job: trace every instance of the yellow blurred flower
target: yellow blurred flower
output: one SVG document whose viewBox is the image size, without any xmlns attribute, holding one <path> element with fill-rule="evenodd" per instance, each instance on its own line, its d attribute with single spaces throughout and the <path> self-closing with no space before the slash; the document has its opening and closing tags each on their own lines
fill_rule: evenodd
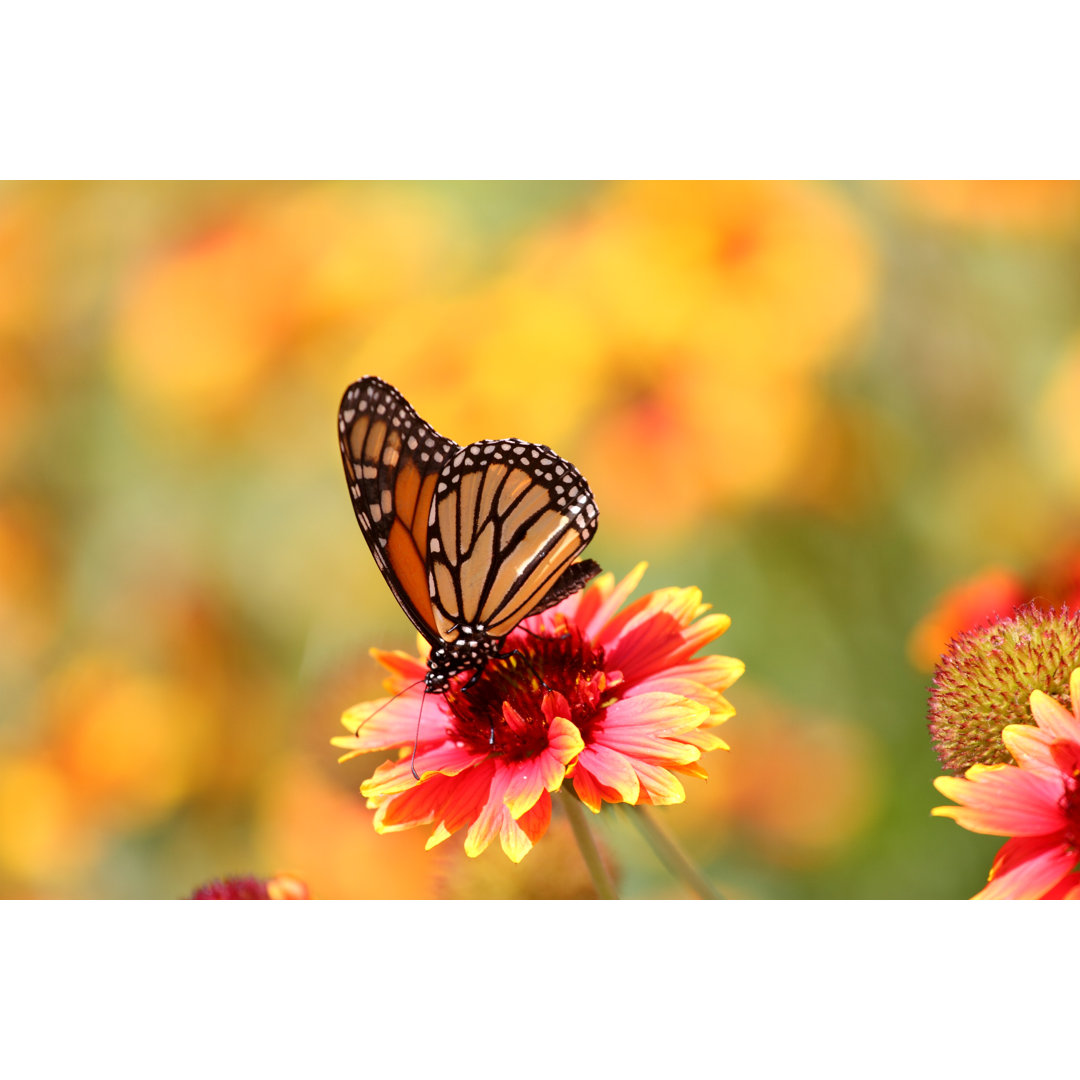
<svg viewBox="0 0 1080 1080">
<path fill-rule="evenodd" d="M 599 317 L 608 337 L 609 351 L 619 367 L 634 372 L 634 356 L 687 351 L 705 353 L 711 362 L 733 370 L 806 370 L 835 359 L 865 316 L 873 289 L 870 247 L 852 212 L 829 190 L 809 184 L 753 182 L 635 182 L 605 190 L 589 213 L 544 233 L 522 248 L 519 271 L 578 297 Z"/>
<path fill-rule="evenodd" d="M 102 840 L 101 829 L 84 817 L 82 804 L 65 775 L 42 750 L 0 755 L 0 895 L 63 895 L 70 880 L 98 857 Z"/>
<path fill-rule="evenodd" d="M 598 326 L 571 296 L 537 287 L 535 283 L 507 274 L 454 297 L 432 297 L 404 308 L 374 327 L 370 337 L 352 358 L 353 376 L 376 374 L 399 387 L 420 414 L 462 444 L 484 438 L 517 437 L 549 445 L 562 454 L 562 442 L 576 430 L 593 401 L 604 392 L 605 341 Z"/>
<path fill-rule="evenodd" d="M 45 693 L 43 726 L 48 735 L 50 755 L 87 816 L 117 830 L 151 826 L 171 814 L 198 784 L 212 756 L 213 732 L 197 686 L 185 687 L 163 678 L 135 670 L 123 658 L 103 654 L 79 656 L 51 682 Z"/>
<path fill-rule="evenodd" d="M 407 297 L 453 279 L 466 257 L 444 212 L 418 188 L 365 186 L 290 186 L 257 193 L 241 192 L 231 211 L 199 224 L 148 260 L 130 280 L 119 311 L 114 361 L 124 387 L 160 409 L 198 422 L 235 423 L 256 406 L 261 383 L 284 369 L 303 370 L 323 339 L 354 338 Z M 340 366 L 321 361 L 322 379 L 336 388 L 342 378 Z"/>
<path fill-rule="evenodd" d="M 926 180 L 897 182 L 893 187 L 903 201 L 928 217 L 955 225 L 1016 230 L 1044 231 L 1076 224 L 1080 216 L 1080 182 L 1071 180 Z"/>
<path fill-rule="evenodd" d="M 43 190 L 32 185 L 9 185 L 0 186 L 0 347 L 25 339 L 39 323 L 44 293 L 44 247 L 40 239 L 48 226 L 47 199 Z"/>
<path fill-rule="evenodd" d="M 1037 430 L 1047 455 L 1049 467 L 1064 486 L 1063 494 L 1074 509 L 1080 506 L 1080 424 L 1076 421 L 1080 413 L 1080 335 L 1068 345 L 1050 378 L 1043 393 L 1038 413 Z"/>
<path fill-rule="evenodd" d="M 604 346 L 603 373 L 587 375 L 583 387 L 599 386 L 578 451 L 608 515 L 636 528 L 668 533 L 713 503 L 741 504 L 771 497 L 791 486 L 821 426 L 823 395 L 816 378 L 824 367 L 837 362 L 865 320 L 872 296 L 874 275 L 870 247 L 852 212 L 831 192 L 809 184 L 733 183 L 632 183 L 603 191 L 590 211 L 542 234 L 523 247 L 516 270 L 521 278 L 580 304 L 595 321 Z M 577 379 L 567 384 L 568 395 L 582 393 Z"/>
</svg>

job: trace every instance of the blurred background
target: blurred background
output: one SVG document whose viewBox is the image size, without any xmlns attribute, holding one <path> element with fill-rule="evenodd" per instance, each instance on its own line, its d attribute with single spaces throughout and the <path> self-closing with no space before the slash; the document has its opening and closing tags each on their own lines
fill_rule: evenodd
<svg viewBox="0 0 1080 1080">
<path fill-rule="evenodd" d="M 733 749 L 707 757 L 708 782 L 687 779 L 687 803 L 656 812 L 725 894 L 753 898 L 963 898 L 980 889 L 999 841 L 930 817 L 938 768 L 925 727 L 929 670 L 953 632 L 1028 599 L 1080 603 L 1080 183 L 1064 182 L 891 183 L 0 184 L 0 897 L 177 897 L 220 875 L 295 873 L 317 898 L 546 897 L 590 895 L 588 882 L 563 820 L 517 868 L 496 847 L 469 861 L 458 837 L 424 853 L 425 830 L 377 837 L 358 789 L 381 755 L 339 765 L 331 745 L 344 708 L 382 693 L 370 647 L 415 649 L 415 636 L 372 563 L 348 501 L 336 440 L 336 408 L 346 384 L 369 372 L 393 382 L 436 429 L 458 442 L 510 435 L 551 445 L 589 477 L 602 517 L 589 554 L 620 577 L 642 558 L 651 563 L 643 588 L 693 584 L 734 623 L 714 649 L 744 659 L 748 672 L 728 694 L 738 713 L 721 732 Z M 684 895 L 618 809 L 595 822 L 626 897 Z"/>
</svg>

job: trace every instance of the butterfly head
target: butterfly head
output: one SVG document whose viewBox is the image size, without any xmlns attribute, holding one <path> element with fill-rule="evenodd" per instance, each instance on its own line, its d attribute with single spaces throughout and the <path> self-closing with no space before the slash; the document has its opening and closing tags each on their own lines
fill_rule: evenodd
<svg viewBox="0 0 1080 1080">
<path fill-rule="evenodd" d="M 464 671 L 473 671 L 473 677 L 469 682 L 474 682 L 483 670 L 489 658 L 498 654 L 498 643 L 484 633 L 484 626 L 464 626 L 457 628 L 456 640 L 438 640 L 433 646 L 429 655 L 429 669 L 425 679 L 425 686 L 428 692 L 443 693 L 450 687 L 450 680 L 456 675 Z"/>
</svg>

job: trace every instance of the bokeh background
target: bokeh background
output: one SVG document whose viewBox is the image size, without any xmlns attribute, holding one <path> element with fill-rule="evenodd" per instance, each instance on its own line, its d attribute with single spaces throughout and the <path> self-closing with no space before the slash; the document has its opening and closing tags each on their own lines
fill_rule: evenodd
<svg viewBox="0 0 1080 1080">
<path fill-rule="evenodd" d="M 495 849 L 468 861 L 457 838 L 426 854 L 424 830 L 378 837 L 357 788 L 381 757 L 338 765 L 330 742 L 345 707 L 382 692 L 370 646 L 415 648 L 414 634 L 379 577 L 354 520 L 336 447 L 336 408 L 345 385 L 366 372 L 392 381 L 439 431 L 459 442 L 510 435 L 550 444 L 588 476 L 602 515 L 590 555 L 620 576 L 643 558 L 651 564 L 643 588 L 695 584 L 734 624 L 715 649 L 744 659 L 748 672 L 728 695 L 738 711 L 722 732 L 733 749 L 708 756 L 709 782 L 688 779 L 686 804 L 656 811 L 724 893 L 755 898 L 962 898 L 979 890 L 998 842 L 930 817 L 938 768 L 926 731 L 926 694 L 933 660 L 960 625 L 1033 597 L 1060 604 L 1080 593 L 1080 184 L 1069 182 L 641 184 L 464 183 L 260 184 L 58 183 L 0 185 L 0 895 L 7 897 L 179 897 L 214 876 L 292 872 L 322 898 L 549 897 L 589 895 L 584 869 L 561 820 L 518 868 Z M 617 809 L 595 823 L 626 897 L 684 895 Z"/>
</svg>

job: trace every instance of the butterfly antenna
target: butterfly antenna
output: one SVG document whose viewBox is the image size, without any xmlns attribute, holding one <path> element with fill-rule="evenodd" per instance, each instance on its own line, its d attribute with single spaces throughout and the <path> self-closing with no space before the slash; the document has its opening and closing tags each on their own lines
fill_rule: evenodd
<svg viewBox="0 0 1080 1080">
<path fill-rule="evenodd" d="M 420 710 L 419 709 L 413 748 L 410 763 L 410 769 L 414 779 L 418 781 L 422 778 L 417 772 L 415 765 L 416 754 L 419 737 L 423 708 L 427 693 L 426 688 L 422 696 Z"/>
<path fill-rule="evenodd" d="M 421 682 L 424 681 L 424 677 L 421 678 L 408 685 L 396 693 L 362 720 L 358 723 L 353 733 L 354 737 L 358 736 L 363 726 L 375 716 L 403 694 L 412 689 Z"/>
</svg>

